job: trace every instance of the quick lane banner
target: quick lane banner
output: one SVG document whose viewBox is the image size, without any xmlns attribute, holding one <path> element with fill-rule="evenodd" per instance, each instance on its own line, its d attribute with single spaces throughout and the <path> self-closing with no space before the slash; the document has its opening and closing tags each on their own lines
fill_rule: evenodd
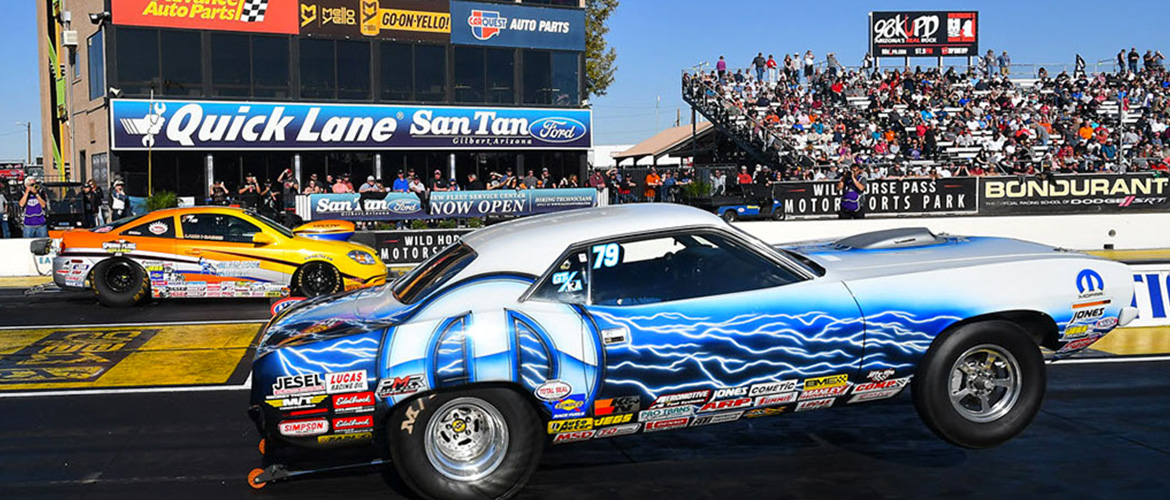
<svg viewBox="0 0 1170 500">
<path fill-rule="evenodd" d="M 451 30 L 451 19 L 448 2 L 444 0 L 300 0 L 300 30 L 301 34 L 356 38 L 366 37 L 420 41 L 449 42 Z"/>
<path fill-rule="evenodd" d="M 114 0 L 109 2 L 113 24 L 154 27 L 166 27 L 190 29 L 240 31 L 245 32 L 298 34 L 297 17 L 298 2 L 294 0 Z"/>
<path fill-rule="evenodd" d="M 1049 179 L 1035 177 L 981 177 L 979 214 L 989 215 L 1079 214 L 1084 213 L 1126 213 L 1170 210 L 1170 185 L 1170 178 L 1144 174 L 1111 175 L 1107 174 L 1077 174 L 1056 176 Z"/>
<path fill-rule="evenodd" d="M 389 266 L 419 264 L 428 258 L 472 231 L 471 229 L 437 229 L 430 230 L 375 231 L 358 233 L 351 239 L 376 249 L 381 260 Z"/>
<path fill-rule="evenodd" d="M 913 179 L 899 180 L 893 179 L 868 181 L 864 201 L 866 214 L 897 215 L 915 215 L 939 213 L 975 213 L 977 209 L 977 178 L 949 178 L 936 180 L 924 179 Z M 776 184 L 773 193 L 777 200 L 783 204 L 785 215 L 794 217 L 835 215 L 839 212 L 841 195 L 835 181 L 818 181 L 814 182 L 787 182 Z"/>
<path fill-rule="evenodd" d="M 450 1 L 450 7 L 452 24 L 451 41 L 454 44 L 578 51 L 585 51 L 585 13 L 583 9 L 552 8 L 508 4 Z"/>
<path fill-rule="evenodd" d="M 501 190 L 476 191 L 433 192 L 425 203 L 412 193 L 318 194 L 310 196 L 310 216 L 312 220 L 336 219 L 358 221 L 485 217 L 490 216 L 524 216 L 597 206 L 597 190 L 590 188 L 569 189 Z"/>
<path fill-rule="evenodd" d="M 589 149 L 592 145 L 592 117 L 589 109 L 546 108 L 542 109 L 420 106 L 225 102 L 162 100 L 153 101 L 117 99 L 111 103 L 111 142 L 115 150 L 318 150 L 419 149 Z"/>
<path fill-rule="evenodd" d="M 924 12 L 892 11 L 894 12 L 870 12 L 869 42 L 872 54 L 877 57 L 926 57 L 949 56 L 978 56 L 978 12 L 973 11 L 953 12 L 938 11 Z"/>
</svg>

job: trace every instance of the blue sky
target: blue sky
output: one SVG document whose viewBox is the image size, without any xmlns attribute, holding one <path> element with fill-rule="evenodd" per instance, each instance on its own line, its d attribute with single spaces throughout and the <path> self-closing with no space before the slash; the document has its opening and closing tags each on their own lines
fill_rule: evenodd
<svg viewBox="0 0 1170 500">
<path fill-rule="evenodd" d="M 1071 63 L 1078 52 L 1088 61 L 1111 58 L 1121 47 L 1156 48 L 1170 55 L 1170 31 L 1164 26 L 1170 17 L 1170 5 L 1163 0 L 1063 1 L 992 0 L 976 2 L 902 2 L 734 0 L 624 0 L 611 19 L 610 44 L 617 48 L 619 71 L 608 95 L 594 100 L 596 145 L 636 143 L 673 124 L 678 111 L 682 110 L 684 123 L 690 116 L 679 96 L 679 70 L 703 61 L 713 62 L 723 53 L 731 66 L 746 66 L 757 52 L 781 54 L 812 49 L 819 58 L 831 50 L 846 64 L 857 64 L 866 50 L 867 12 L 875 10 L 922 10 L 975 9 L 980 11 L 980 49 L 1008 50 L 1015 63 Z M 33 121 L 34 156 L 39 155 L 39 92 L 36 74 L 40 69 L 36 56 L 35 0 L 6 0 L 7 15 L 0 17 L 0 96 L 0 160 L 25 158 L 25 131 L 16 122 Z M 911 63 L 932 64 L 930 59 Z M 661 97 L 656 117 L 655 103 Z"/>
</svg>

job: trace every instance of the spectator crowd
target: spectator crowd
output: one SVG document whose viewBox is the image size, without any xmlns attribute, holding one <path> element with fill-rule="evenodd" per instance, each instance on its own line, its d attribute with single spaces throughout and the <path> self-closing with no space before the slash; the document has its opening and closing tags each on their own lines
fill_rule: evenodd
<svg viewBox="0 0 1170 500">
<path fill-rule="evenodd" d="M 712 120 L 730 129 L 779 166 L 774 172 L 758 165 L 747 175 L 772 181 L 834 179 L 846 164 L 859 164 L 866 178 L 903 177 L 934 177 L 1055 173 L 1112 173 L 1167 169 L 1170 152 L 1170 79 L 1159 51 L 1147 50 L 1143 56 L 1133 47 L 1117 55 L 1117 71 L 1087 74 L 1079 61 L 1076 71 L 1051 75 L 1041 67 L 1029 78 L 1011 74 L 1012 61 L 1006 50 L 998 55 L 990 50 L 970 68 L 893 68 L 879 71 L 868 53 L 859 68 L 845 68 L 832 52 L 819 62 L 811 51 L 786 56 L 780 61 L 759 52 L 746 70 L 731 70 L 722 56 L 712 72 L 683 73 L 683 90 L 688 100 Z"/>
</svg>

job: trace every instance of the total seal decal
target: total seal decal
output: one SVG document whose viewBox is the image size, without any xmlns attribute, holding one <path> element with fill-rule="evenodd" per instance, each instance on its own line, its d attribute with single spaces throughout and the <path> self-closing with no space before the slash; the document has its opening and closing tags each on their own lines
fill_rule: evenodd
<svg viewBox="0 0 1170 500">
<path fill-rule="evenodd" d="M 110 125 L 113 150 L 124 150 L 364 150 L 375 148 L 422 149 L 506 149 L 523 148 L 584 150 L 592 147 L 592 112 L 588 109 L 546 108 L 492 108 L 433 106 L 231 102 L 115 99 L 111 101 Z"/>
</svg>

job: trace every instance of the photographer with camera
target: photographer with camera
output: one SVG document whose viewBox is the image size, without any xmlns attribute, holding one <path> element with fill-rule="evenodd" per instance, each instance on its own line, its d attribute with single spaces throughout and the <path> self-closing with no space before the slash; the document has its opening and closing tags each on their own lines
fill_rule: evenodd
<svg viewBox="0 0 1170 500">
<path fill-rule="evenodd" d="M 839 219 L 864 219 L 863 204 L 863 196 L 866 189 L 866 184 L 862 174 L 861 167 L 854 162 L 849 168 L 844 170 L 837 184 L 837 188 L 841 195 Z"/>
<path fill-rule="evenodd" d="M 114 189 L 111 195 L 111 200 L 112 220 L 118 220 L 128 216 L 129 198 L 124 190 L 124 183 L 121 179 L 114 182 Z"/>
<path fill-rule="evenodd" d="M 261 188 L 255 176 L 250 173 L 245 176 L 245 185 L 238 190 L 241 204 L 244 208 L 251 209 L 256 209 L 259 203 L 261 195 Z"/>
<path fill-rule="evenodd" d="M 34 178 L 27 178 L 25 182 L 25 189 L 19 204 L 24 213 L 23 228 L 23 238 L 43 238 L 48 236 L 46 210 L 48 205 L 43 193 L 42 186 Z"/>
</svg>

